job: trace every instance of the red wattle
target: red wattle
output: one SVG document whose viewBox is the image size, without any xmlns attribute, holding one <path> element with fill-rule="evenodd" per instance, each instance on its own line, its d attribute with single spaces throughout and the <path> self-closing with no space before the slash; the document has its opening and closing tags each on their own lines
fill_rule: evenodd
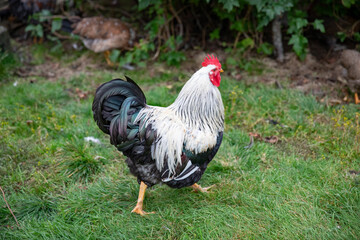
<svg viewBox="0 0 360 240">
<path fill-rule="evenodd" d="M 214 86 L 219 87 L 220 85 L 221 79 L 220 72 L 218 71 L 214 71 L 216 72 L 210 72 L 209 74 L 210 80 Z"/>
</svg>

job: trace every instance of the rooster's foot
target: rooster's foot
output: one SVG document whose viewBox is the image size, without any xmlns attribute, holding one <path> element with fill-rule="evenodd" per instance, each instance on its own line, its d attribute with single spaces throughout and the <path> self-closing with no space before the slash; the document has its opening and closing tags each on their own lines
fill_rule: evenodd
<svg viewBox="0 0 360 240">
<path fill-rule="evenodd" d="M 108 66 L 113 67 L 115 67 L 115 65 L 110 59 L 110 50 L 109 52 L 108 50 L 104 52 L 106 63 L 107 61 Z"/>
<path fill-rule="evenodd" d="M 142 216 L 144 216 L 149 214 L 153 214 L 156 212 L 145 212 L 142 208 L 142 206 L 138 206 L 138 205 L 130 212 L 136 213 Z"/>
<path fill-rule="evenodd" d="M 146 188 L 147 190 L 147 185 L 143 182 L 141 181 L 139 193 L 138 199 L 137 203 L 135 207 L 132 211 L 133 212 L 138 214 L 142 216 L 144 216 L 148 214 L 152 214 L 156 212 L 152 212 L 148 213 L 144 211 L 143 210 L 143 204 Z"/>
<path fill-rule="evenodd" d="M 194 183 L 191 187 L 193 188 L 193 191 L 197 192 L 199 191 L 204 193 L 208 193 L 208 189 L 209 190 L 216 185 L 212 185 L 208 187 L 204 187 L 204 188 L 199 185 L 195 183 L 195 185 Z"/>
</svg>

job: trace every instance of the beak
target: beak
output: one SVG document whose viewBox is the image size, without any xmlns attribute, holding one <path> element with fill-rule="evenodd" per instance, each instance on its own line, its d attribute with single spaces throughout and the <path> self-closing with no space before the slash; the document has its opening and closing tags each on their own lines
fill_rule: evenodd
<svg viewBox="0 0 360 240">
<path fill-rule="evenodd" d="M 223 72 L 225 71 L 222 69 L 220 69 L 221 74 Z"/>
</svg>

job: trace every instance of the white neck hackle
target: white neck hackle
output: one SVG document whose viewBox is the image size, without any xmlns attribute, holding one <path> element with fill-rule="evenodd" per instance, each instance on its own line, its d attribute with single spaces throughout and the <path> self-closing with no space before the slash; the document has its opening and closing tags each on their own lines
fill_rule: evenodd
<svg viewBox="0 0 360 240">
<path fill-rule="evenodd" d="M 174 110 L 180 119 L 186 124 L 188 129 L 209 130 L 213 133 L 218 133 L 218 131 L 223 131 L 224 125 L 224 109 L 220 93 L 217 87 L 212 84 L 209 78 L 209 72 L 217 66 L 212 65 L 207 65 L 209 66 L 203 67 L 199 70 L 189 79 L 180 92 L 174 103 L 167 108 Z"/>
</svg>

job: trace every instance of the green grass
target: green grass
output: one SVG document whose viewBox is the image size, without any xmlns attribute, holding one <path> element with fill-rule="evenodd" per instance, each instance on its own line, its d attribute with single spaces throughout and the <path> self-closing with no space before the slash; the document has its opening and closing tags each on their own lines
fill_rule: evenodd
<svg viewBox="0 0 360 240">
<path fill-rule="evenodd" d="M 98 129 L 92 118 L 91 107 L 93 95 L 81 100 L 72 89 L 78 88 L 93 93 L 99 84 L 121 74 L 114 76 L 108 72 L 94 71 L 91 75 L 81 74 L 75 77 L 54 82 L 39 77 L 33 84 L 26 80 L 14 78 L 19 84 L 15 87 L 11 82 L 1 83 L 0 114 L 0 185 L 6 193 L 6 197 L 20 224 L 18 229 L 2 198 L 0 202 L 0 239 L 360 239 L 360 175 L 350 174 L 350 170 L 360 171 L 360 120 L 359 107 L 354 105 L 329 107 L 317 102 L 314 98 L 289 89 L 282 90 L 262 85 L 247 85 L 224 77 L 220 88 L 226 110 L 226 127 L 222 146 L 199 183 L 204 186 L 216 184 L 209 194 L 194 193 L 188 188 L 178 190 L 158 185 L 147 191 L 145 201 L 145 210 L 157 213 L 143 217 L 130 213 L 136 202 L 138 191 L 137 181 L 129 172 L 124 161 L 124 156 L 109 144 L 109 138 Z M 177 74 L 159 74 L 151 78 L 143 71 L 125 73 L 136 81 L 145 91 L 149 104 L 165 106 L 173 101 L 189 74 L 180 75 L 180 81 L 171 81 Z M 281 141 L 275 145 L 256 140 L 254 146 L 247 150 L 243 148 L 249 141 L 248 132 L 255 132 L 264 136 L 277 136 Z M 102 145 L 83 141 L 88 135 L 101 139 Z M 269 124 L 268 119 L 273 119 L 286 126 Z"/>
<path fill-rule="evenodd" d="M 12 70 L 16 67 L 17 63 L 16 57 L 12 53 L 4 52 L 0 49 L 0 82 L 3 82 L 7 80 L 11 77 L 12 77 Z"/>
</svg>

